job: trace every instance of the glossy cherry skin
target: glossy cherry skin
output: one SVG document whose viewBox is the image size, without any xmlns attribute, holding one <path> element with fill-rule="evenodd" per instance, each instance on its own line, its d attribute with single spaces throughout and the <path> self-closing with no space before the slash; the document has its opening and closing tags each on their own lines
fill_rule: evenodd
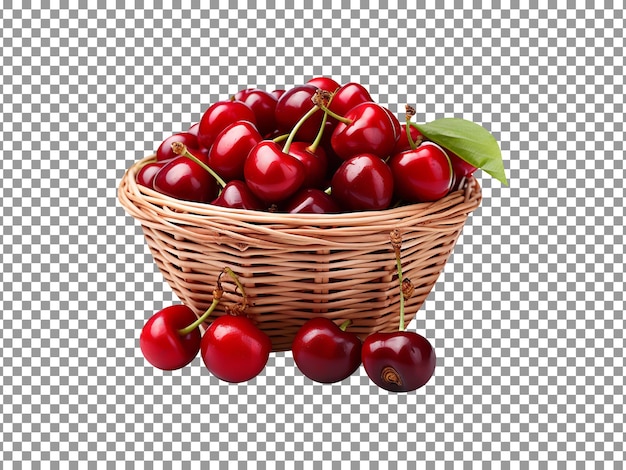
<svg viewBox="0 0 626 470">
<path fill-rule="evenodd" d="M 343 116 L 355 106 L 358 104 L 366 102 L 373 102 L 371 95 L 363 85 L 354 82 L 350 82 L 340 87 L 336 92 L 329 106 L 330 110 L 342 116 Z"/>
<path fill-rule="evenodd" d="M 383 160 L 375 155 L 366 153 L 358 155 L 344 162 L 335 173 L 331 182 L 331 194 L 334 200 L 345 210 L 351 211 L 372 210 L 382 210 L 388 208 L 393 197 L 394 185 L 393 176 L 390 168 Z"/>
<path fill-rule="evenodd" d="M 243 180 L 243 169 L 246 158 L 254 146 L 263 140 L 261 135 L 254 124 L 248 121 L 236 121 L 228 126 L 221 132 L 217 136 L 208 154 L 208 166 L 216 172 L 226 181 L 237 180 Z"/>
<path fill-rule="evenodd" d="M 436 357 L 433 347 L 427 339 L 417 333 L 405 331 L 375 333 L 367 337 L 363 343 L 362 350 L 362 362 L 367 374 L 374 383 L 384 389 L 394 392 L 404 392 L 416 390 L 426 384 L 433 375 L 436 364 Z"/>
<path fill-rule="evenodd" d="M 181 335 L 179 331 L 196 321 L 197 317 L 191 309 L 184 305 L 174 305 L 165 308 L 154 314 L 145 324 L 140 335 L 140 348 L 147 361 L 154 366 L 163 370 L 173 370 L 181 368 L 190 363 L 196 356 L 200 348 L 201 336 L 198 328 L 185 335 Z"/>
<path fill-rule="evenodd" d="M 333 132 L 331 139 L 331 145 L 338 156 L 345 160 L 360 153 L 371 153 L 383 158 L 387 158 L 393 150 L 396 144 L 394 126 L 386 110 L 377 103 L 360 103 L 350 110 L 345 116 L 352 123 L 339 122 Z"/>
<path fill-rule="evenodd" d="M 451 190 L 456 190 L 461 189 L 461 185 L 465 179 L 472 175 L 477 169 L 477 168 L 467 162 L 457 155 L 453 153 L 448 150 L 445 150 L 451 162 L 454 175 Z"/>
<path fill-rule="evenodd" d="M 289 133 L 302 117 L 314 107 L 312 100 L 313 95 L 316 93 L 317 87 L 309 84 L 294 87 L 286 91 L 278 100 L 275 110 L 277 126 L 280 131 L 285 134 Z M 314 115 L 309 117 L 296 133 L 296 140 L 311 142 L 314 140 L 320 128 L 324 113 L 319 109 Z"/>
<path fill-rule="evenodd" d="M 416 150 L 408 150 L 395 155 L 388 161 L 393 174 L 395 189 L 397 196 L 408 203 L 436 201 L 449 193 L 451 187 L 453 175 L 451 164 L 447 154 L 437 145 L 430 142 L 424 142 Z"/>
<path fill-rule="evenodd" d="M 334 92 L 340 88 L 340 85 L 336 81 L 331 78 L 323 76 L 315 77 L 307 81 L 307 84 L 313 85 L 318 88 L 325 91 Z"/>
<path fill-rule="evenodd" d="M 299 160 L 305 166 L 305 178 L 302 187 L 309 188 L 320 188 L 324 185 L 326 178 L 327 166 L 328 166 L 326 154 L 322 147 L 318 147 L 313 154 L 309 149 L 310 143 L 297 141 L 291 143 L 289 150 L 289 154 Z"/>
<path fill-rule="evenodd" d="M 192 160 L 185 156 L 181 155 L 171 160 L 164 165 L 154 178 L 153 188 L 157 191 L 168 196 L 183 200 L 199 202 L 209 202 L 217 196 L 218 192 L 218 187 L 217 183 L 211 174 Z"/>
<path fill-rule="evenodd" d="M 269 92 L 277 99 L 278 99 L 284 94 L 286 90 L 284 89 L 276 89 Z"/>
<path fill-rule="evenodd" d="M 200 348 L 203 360 L 208 370 L 219 379 L 229 382 L 235 383 L 247 381 L 257 376 L 264 368 L 268 360 L 272 346 L 270 338 L 254 324 L 251 320 L 244 316 L 223 315 L 214 320 L 203 335 Z"/>
<path fill-rule="evenodd" d="M 339 206 L 330 195 L 319 189 L 313 188 L 306 188 L 297 192 L 289 201 L 283 211 L 290 213 L 307 213 L 322 214 L 337 213 L 341 211 Z"/>
<path fill-rule="evenodd" d="M 238 180 L 233 180 L 228 182 L 216 199 L 211 202 L 211 204 L 223 207 L 238 209 L 257 210 L 261 210 L 266 209 L 264 205 L 250 190 L 247 186 L 244 181 Z"/>
<path fill-rule="evenodd" d="M 301 372 L 313 381 L 324 383 L 331 383 L 341 381 L 353 374 L 361 364 L 361 340 L 355 335 L 347 331 L 343 331 L 332 321 L 324 317 L 314 317 L 306 322 L 298 331 L 292 344 L 292 350 L 294 361 Z"/>
<path fill-rule="evenodd" d="M 397 144 L 402 132 L 402 128 L 400 123 L 398 119 L 392 112 L 392 111 L 385 107 L 383 107 L 389 118 L 392 123 L 393 131 L 394 129 L 394 135 L 395 143 Z"/>
<path fill-rule="evenodd" d="M 136 178 L 136 182 L 141 185 L 149 188 L 153 190 L 153 182 L 156 175 L 160 170 L 168 161 L 158 161 L 149 163 L 143 166 L 137 174 Z"/>
<path fill-rule="evenodd" d="M 194 150 L 198 150 L 199 146 L 197 138 L 194 134 L 187 132 L 182 132 L 170 136 L 161 143 L 157 149 L 156 156 L 157 161 L 161 161 L 170 160 L 177 156 L 173 151 L 171 145 L 175 142 L 182 142 L 195 156 Z"/>
<path fill-rule="evenodd" d="M 305 167 L 299 160 L 292 156 L 283 152 L 280 145 L 272 141 L 262 141 L 253 148 L 248 156 L 244 165 L 244 179 L 251 191 L 261 200 L 268 203 L 277 203 L 285 201 L 301 187 L 305 177 Z"/>
<path fill-rule="evenodd" d="M 199 123 L 198 138 L 198 143 L 206 149 L 210 149 L 219 133 L 229 125 L 237 121 L 248 121 L 256 125 L 256 117 L 251 108 L 241 101 L 230 100 L 228 101 L 219 101 L 211 105 L 203 114 Z"/>
<path fill-rule="evenodd" d="M 197 137 L 199 130 L 199 122 L 198 122 L 194 124 L 190 126 L 190 128 L 186 132 L 194 135 Z"/>
<path fill-rule="evenodd" d="M 276 130 L 276 125 L 275 110 L 277 102 L 277 97 L 266 91 L 260 89 L 252 88 L 250 89 L 242 90 L 234 95 L 234 99 L 242 102 L 249 106 L 255 114 L 257 127 L 260 134 L 264 136 Z"/>
</svg>

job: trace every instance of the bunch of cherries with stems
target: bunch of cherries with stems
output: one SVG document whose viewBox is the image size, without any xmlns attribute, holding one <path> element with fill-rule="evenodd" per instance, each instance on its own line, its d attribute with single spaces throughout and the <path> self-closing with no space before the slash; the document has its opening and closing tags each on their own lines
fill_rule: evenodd
<svg viewBox="0 0 626 470">
<path fill-rule="evenodd" d="M 328 318 L 316 317 L 309 320 L 299 329 L 292 345 L 293 358 L 300 371 L 311 380 L 323 383 L 337 382 L 345 379 L 354 373 L 362 363 L 369 378 L 378 386 L 391 392 L 406 392 L 415 390 L 425 385 L 433 375 L 436 364 L 436 355 L 430 342 L 419 334 L 405 329 L 405 301 L 412 296 L 414 289 L 410 280 L 403 277 L 401 259 L 401 234 L 397 229 L 390 233 L 391 242 L 395 255 L 400 294 L 399 317 L 399 330 L 395 332 L 376 332 L 367 336 L 363 342 L 357 335 L 346 331 L 351 321 L 347 319 L 339 326 Z"/>
<path fill-rule="evenodd" d="M 136 177 L 138 183 L 175 198 L 239 209 L 296 213 L 332 213 L 388 209 L 398 205 L 438 200 L 459 187 L 483 162 L 466 144 L 474 145 L 476 128 L 485 130 L 477 125 L 464 129 L 468 122 L 456 119 L 451 122 L 441 120 L 421 126 L 411 121 L 415 109 L 407 105 L 404 127 L 389 109 L 375 102 L 364 86 L 353 82 L 342 85 L 327 77 L 317 77 L 302 85 L 272 93 L 255 88 L 241 90 L 227 100 L 215 102 L 203 114 L 201 120 L 187 131 L 172 135 L 163 141 L 156 151 L 156 159 L 143 166 Z M 449 148 L 459 148 L 462 158 Z"/>
<path fill-rule="evenodd" d="M 271 349 L 271 339 L 252 322 L 245 314 L 248 304 L 247 296 L 236 274 L 226 266 L 218 277 L 211 305 L 199 318 L 188 306 L 181 304 L 166 307 L 152 315 L 142 329 L 139 340 L 141 351 L 148 362 L 161 370 L 173 370 L 182 368 L 189 364 L 200 352 L 206 368 L 214 375 L 222 380 L 235 383 L 249 380 L 257 376 L 264 368 L 268 360 Z M 223 296 L 221 276 L 226 273 L 233 279 L 243 299 L 242 303 L 226 309 L 226 313 L 213 320 L 208 328 L 202 334 L 200 329 L 220 302 Z"/>
</svg>

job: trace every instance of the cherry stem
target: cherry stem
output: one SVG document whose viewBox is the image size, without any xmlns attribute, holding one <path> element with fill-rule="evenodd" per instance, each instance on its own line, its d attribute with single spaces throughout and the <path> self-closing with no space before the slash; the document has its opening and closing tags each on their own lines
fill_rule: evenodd
<svg viewBox="0 0 626 470">
<path fill-rule="evenodd" d="M 243 312 L 247 308 L 248 304 L 248 299 L 245 290 L 238 277 L 232 269 L 226 266 L 222 272 L 229 275 L 234 281 L 238 289 L 242 296 L 243 300 L 241 305 L 238 311 Z"/>
<path fill-rule="evenodd" d="M 411 149 L 414 150 L 417 148 L 417 145 L 413 139 L 410 131 L 411 121 L 412 117 L 416 114 L 415 108 L 407 104 L 405 105 L 406 113 L 406 120 L 405 131 L 407 135 L 407 139 Z"/>
<path fill-rule="evenodd" d="M 328 107 L 332 101 L 334 94 L 330 94 L 330 96 L 325 92 L 318 89 L 315 96 L 311 99 L 318 108 L 320 103 L 325 106 L 324 115 L 322 121 L 320 128 L 316 137 L 312 144 L 306 149 L 310 152 L 314 154 L 321 142 L 328 118 Z M 323 100 L 327 100 L 325 105 Z"/>
<path fill-rule="evenodd" d="M 285 140 L 289 137 L 289 134 L 283 134 L 279 136 L 278 136 L 271 140 L 274 142 L 277 143 L 281 142 Z"/>
<path fill-rule="evenodd" d="M 334 96 L 335 95 L 325 90 L 318 89 L 314 95 L 313 94 L 312 100 L 316 106 L 323 110 L 326 114 L 343 123 L 348 125 L 352 124 L 353 121 L 330 110 L 329 107 L 331 101 Z"/>
<path fill-rule="evenodd" d="M 173 152 L 177 155 L 182 155 L 190 159 L 200 166 L 205 170 L 211 174 L 222 188 L 226 187 L 226 182 L 212 169 L 207 165 L 195 156 L 188 150 L 187 146 L 180 142 L 172 142 L 172 148 Z"/>
<path fill-rule="evenodd" d="M 350 326 L 352 324 L 352 320 L 348 319 L 347 318 L 339 327 L 340 329 L 345 332 L 349 325 Z"/>
<path fill-rule="evenodd" d="M 284 153 L 288 153 L 291 145 L 298 131 L 307 120 L 320 109 L 318 106 L 315 106 L 305 114 L 292 129 L 284 145 L 283 150 Z"/>
<path fill-rule="evenodd" d="M 213 294 L 213 300 L 210 306 L 203 315 L 202 315 L 194 322 L 188 326 L 179 330 L 179 335 L 184 336 L 190 333 L 203 324 L 215 309 L 219 303 L 223 293 L 218 278 L 218 286 L 215 290 Z"/>
<path fill-rule="evenodd" d="M 328 117 L 328 114 L 325 110 L 324 114 L 318 134 L 317 134 L 315 139 L 310 146 L 307 147 L 307 151 L 312 152 L 310 153 L 315 153 L 315 152 L 320 144 L 325 128 Z"/>
<path fill-rule="evenodd" d="M 402 238 L 400 232 L 396 229 L 390 233 L 390 237 L 391 241 L 394 251 L 396 259 L 396 264 L 399 283 L 400 289 L 400 310 L 399 327 L 399 331 L 405 331 L 405 299 L 403 289 L 403 279 L 401 257 L 401 244 Z"/>
</svg>

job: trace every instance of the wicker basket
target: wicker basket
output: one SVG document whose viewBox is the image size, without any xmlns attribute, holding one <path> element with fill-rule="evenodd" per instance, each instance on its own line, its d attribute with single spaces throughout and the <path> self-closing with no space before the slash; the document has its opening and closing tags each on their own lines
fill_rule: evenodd
<svg viewBox="0 0 626 470">
<path fill-rule="evenodd" d="M 237 273 L 249 299 L 248 314 L 271 339 L 275 351 L 288 350 L 299 327 L 309 318 L 319 315 L 338 321 L 352 319 L 351 330 L 363 338 L 374 331 L 393 331 L 399 327 L 399 287 L 397 282 L 395 258 L 389 236 L 394 228 L 402 234 L 402 259 L 404 276 L 410 278 L 415 287 L 415 293 L 406 305 L 405 320 L 408 325 L 429 294 L 455 245 L 469 214 L 480 205 L 482 189 L 474 177 L 470 178 L 463 188 L 433 203 L 422 203 L 381 211 L 335 214 L 285 214 L 231 209 L 177 200 L 136 184 L 136 174 L 142 166 L 155 158 L 150 155 L 129 168 L 120 183 L 118 197 L 127 212 L 140 223 L 157 266 L 179 299 L 200 314 L 209 307 L 219 273 L 227 266 Z M 214 315 L 224 314 L 226 302 L 221 302 Z M 237 302 L 234 290 L 230 300 Z"/>
</svg>

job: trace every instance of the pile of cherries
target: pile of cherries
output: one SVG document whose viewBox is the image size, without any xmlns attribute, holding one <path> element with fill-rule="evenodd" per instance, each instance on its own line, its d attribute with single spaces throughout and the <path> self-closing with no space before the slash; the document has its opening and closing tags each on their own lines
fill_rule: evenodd
<svg viewBox="0 0 626 470">
<path fill-rule="evenodd" d="M 266 366 L 272 346 L 270 338 L 246 315 L 248 300 L 242 285 L 233 271 L 227 267 L 219 275 L 211 306 L 199 317 L 186 305 L 173 305 L 158 311 L 147 321 L 140 334 L 140 347 L 144 356 L 153 366 L 165 370 L 179 369 L 190 363 L 200 351 L 206 368 L 219 379 L 235 383 L 247 381 L 257 376 Z M 322 383 L 331 383 L 341 381 L 349 377 L 363 364 L 366 373 L 375 384 L 384 389 L 395 392 L 413 391 L 425 385 L 433 375 L 436 363 L 435 351 L 429 341 L 417 333 L 405 330 L 404 312 L 405 300 L 411 297 L 414 289 L 409 279 L 403 278 L 400 252 L 402 235 L 394 229 L 389 236 L 395 253 L 400 294 L 399 330 L 395 332 L 374 332 L 363 340 L 348 330 L 350 319 L 339 324 L 321 316 L 311 318 L 300 327 L 292 344 L 293 359 L 301 372 L 310 379 Z M 226 273 L 232 277 L 243 299 L 242 303 L 226 309 L 226 313 L 218 317 L 201 333 L 201 328 L 224 296 L 220 277 Z"/>
<path fill-rule="evenodd" d="M 137 175 L 137 183 L 174 198 L 232 208 L 292 213 L 332 213 L 387 209 L 398 205 L 438 200 L 460 186 L 476 169 L 457 155 L 424 138 L 410 120 L 416 111 L 407 105 L 404 126 L 391 111 L 375 101 L 363 85 L 353 82 L 340 85 L 329 77 L 316 77 L 301 85 L 285 90 L 266 91 L 258 88 L 243 89 L 227 100 L 215 102 L 207 108 L 199 121 L 186 131 L 169 136 L 157 147 L 155 160 L 142 167 Z"/>
</svg>

